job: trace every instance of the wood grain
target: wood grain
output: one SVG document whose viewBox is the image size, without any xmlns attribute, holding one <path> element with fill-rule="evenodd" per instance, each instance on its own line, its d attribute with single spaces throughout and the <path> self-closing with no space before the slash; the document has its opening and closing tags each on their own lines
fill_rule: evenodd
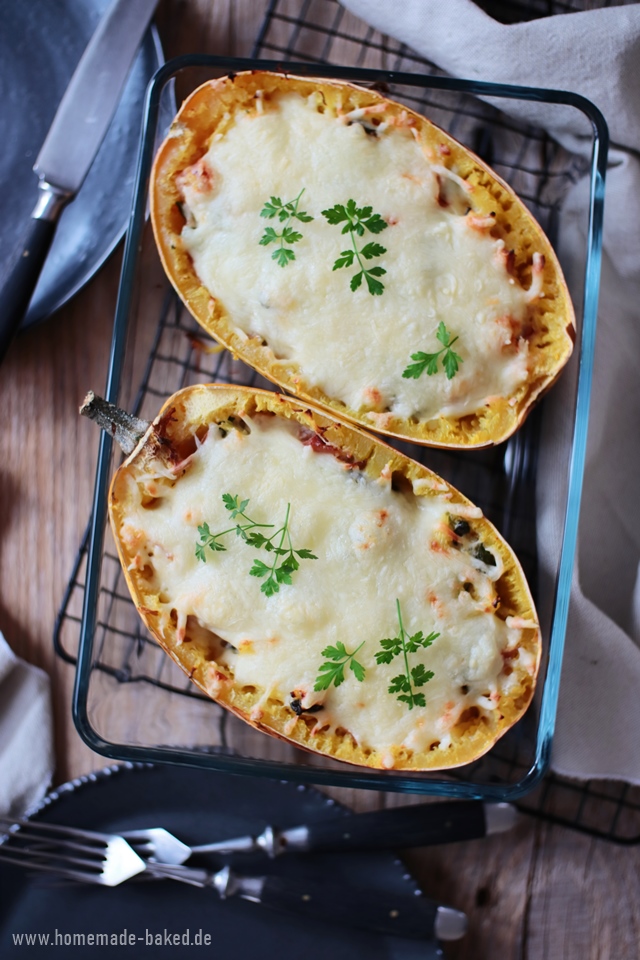
<svg viewBox="0 0 640 960">
<path fill-rule="evenodd" d="M 0 371 L 0 404 L 4 414 L 0 440 L 0 627 L 17 654 L 45 669 L 52 679 L 57 759 L 56 783 L 81 774 L 107 763 L 83 744 L 71 721 L 72 668 L 54 656 L 51 639 L 55 617 L 90 509 L 98 438 L 94 426 L 79 418 L 76 411 L 88 387 L 100 390 L 105 382 L 121 255 L 118 250 L 86 288 L 50 320 L 18 338 Z M 637 960 L 640 940 L 640 913 L 637 894 L 640 878 L 640 849 L 617 847 L 562 828 L 526 818 L 511 834 L 455 845 L 408 852 L 405 859 L 426 893 L 469 913 L 470 931 L 462 941 L 447 946 L 446 957 L 465 960 Z M 266 0 L 161 0 L 157 20 L 168 56 L 196 51 L 248 56 L 266 7 Z M 220 719 L 212 706 L 149 688 L 115 687 L 105 681 L 96 699 L 95 723 L 133 740 L 153 733 L 161 738 L 186 721 L 194 743 L 210 741 Z M 146 356 L 145 339 L 157 316 L 164 283 L 152 250 L 142 266 L 138 304 L 141 318 L 137 356 Z M 371 791 L 331 789 L 327 792 L 357 810 L 412 802 L 416 799 Z M 368 27 L 346 18 L 341 27 L 367 37 Z M 345 62 L 353 62 L 353 50 L 342 40 Z M 127 372 L 133 392 L 139 371 Z"/>
</svg>

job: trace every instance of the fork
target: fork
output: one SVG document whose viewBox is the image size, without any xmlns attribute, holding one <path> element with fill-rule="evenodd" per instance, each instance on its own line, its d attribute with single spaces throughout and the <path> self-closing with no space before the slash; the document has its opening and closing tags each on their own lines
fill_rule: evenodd
<svg viewBox="0 0 640 960">
<path fill-rule="evenodd" d="M 235 896 L 279 910 L 322 921 L 329 916 L 337 923 L 359 927 L 381 934 L 421 939 L 458 939 L 466 931 L 466 915 L 422 897 L 382 893 L 365 888 L 345 887 L 315 883 L 303 877 L 257 876 L 240 876 L 227 865 L 217 872 L 142 860 L 122 836 L 98 833 L 64 826 L 26 820 L 10 821 L 0 817 L 0 830 L 5 825 L 21 828 L 8 830 L 9 839 L 0 844 L 0 860 L 32 869 L 48 871 L 62 878 L 114 886 L 144 871 L 146 875 L 214 889 L 222 899 Z"/>
<path fill-rule="evenodd" d="M 55 873 L 58 877 L 113 887 L 146 870 L 146 863 L 122 836 L 114 834 L 104 834 L 24 820 L 10 821 L 0 817 L 0 830 L 5 825 L 19 825 L 21 830 L 8 832 L 9 839 L 0 844 L 0 860 L 34 870 Z"/>
<path fill-rule="evenodd" d="M 153 828 L 137 831 L 123 831 L 116 835 L 92 831 L 56 824 L 52 824 L 24 819 L 10 819 L 0 815 L 0 837 L 4 829 L 10 841 L 36 840 L 40 845 L 44 842 L 50 844 L 59 840 L 65 843 L 70 848 L 90 852 L 95 856 L 115 840 L 124 841 L 135 854 L 138 860 L 143 859 L 143 870 L 146 865 L 145 861 L 151 858 L 167 864 L 181 864 L 194 852 L 204 852 L 201 848 L 188 846 L 164 828 Z M 35 837 L 36 830 L 50 832 L 48 837 Z M 76 840 L 92 844 L 90 847 L 78 846 Z M 0 842 L 0 852 L 4 849 Z M 111 847 L 117 850 L 120 845 Z"/>
<path fill-rule="evenodd" d="M 426 805 L 422 803 L 359 814 L 281 830 L 269 824 L 259 835 L 247 835 L 207 844 L 189 846 L 161 827 L 124 831 L 120 833 L 141 857 L 175 865 L 182 864 L 194 854 L 222 854 L 264 852 L 271 858 L 289 852 L 376 850 L 431 845 L 477 838 L 511 829 L 517 821 L 518 815 L 514 807 L 506 803 L 483 803 L 479 801 L 445 801 Z"/>
<path fill-rule="evenodd" d="M 223 854 L 263 852 L 272 858 L 285 853 L 329 852 L 397 849 L 407 847 L 426 846 L 478 838 L 511 829 L 520 818 L 516 809 L 508 803 L 483 803 L 477 800 L 424 803 L 335 817 L 328 820 L 281 829 L 269 825 L 258 835 L 246 835 L 188 848 L 165 830 L 158 828 L 123 834 L 142 856 L 153 857 L 166 863 L 182 863 L 192 854 L 208 853 Z"/>
</svg>

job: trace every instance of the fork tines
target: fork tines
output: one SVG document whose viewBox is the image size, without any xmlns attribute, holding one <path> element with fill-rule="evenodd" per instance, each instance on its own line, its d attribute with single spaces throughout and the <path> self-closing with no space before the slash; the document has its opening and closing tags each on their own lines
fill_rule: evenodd
<svg viewBox="0 0 640 960">
<path fill-rule="evenodd" d="M 10 826 L 5 841 L 0 844 L 0 860 L 35 870 L 52 872 L 67 878 L 110 886 L 114 886 L 145 870 L 145 863 L 122 837 L 115 835 L 101 835 L 77 829 L 34 821 L 22 820 L 11 821 L 0 817 L 0 829 Z"/>
</svg>

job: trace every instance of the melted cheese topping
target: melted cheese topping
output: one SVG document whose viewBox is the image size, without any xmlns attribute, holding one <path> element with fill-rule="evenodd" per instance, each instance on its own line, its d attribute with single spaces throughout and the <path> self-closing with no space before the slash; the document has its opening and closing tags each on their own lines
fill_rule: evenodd
<svg viewBox="0 0 640 960">
<path fill-rule="evenodd" d="M 527 293 L 509 276 L 503 242 L 487 236 L 492 219 L 463 214 L 468 200 L 454 173 L 429 162 L 410 130 L 388 126 L 373 136 L 360 123 L 318 112 L 317 98 L 284 93 L 266 103 L 263 112 L 237 114 L 225 135 L 215 135 L 207 155 L 181 175 L 180 184 L 186 203 L 187 222 L 181 237 L 201 281 L 222 305 L 236 330 L 264 339 L 276 358 L 296 362 L 307 381 L 353 409 L 424 419 L 469 414 L 497 396 L 509 397 L 527 377 L 527 341 L 521 335 L 527 312 Z M 383 216 L 389 228 L 357 239 L 359 249 L 373 240 L 388 251 L 364 265 L 385 267 L 383 295 L 370 295 L 365 283 L 353 293 L 349 282 L 360 267 L 331 270 L 341 252 L 351 247 L 351 237 L 327 222 L 321 211 L 351 199 Z M 298 208 L 315 218 L 310 222 L 290 221 L 303 238 L 292 246 L 296 259 L 282 268 L 270 257 L 277 245 L 261 246 L 259 241 L 268 225 L 281 232 L 282 222 L 259 217 L 271 195 L 290 202 L 304 189 Z M 439 374 L 407 380 L 401 376 L 414 352 L 436 353 L 442 346 L 435 336 L 441 320 L 457 341 L 454 350 L 464 359 L 457 374 L 449 381 L 440 365 Z M 464 201 L 441 206 L 443 183 Z"/>
<path fill-rule="evenodd" d="M 500 558 L 488 566 L 475 556 L 473 533 L 466 544 L 452 535 L 450 494 L 434 492 L 421 496 L 393 491 L 388 478 L 374 481 L 327 453 L 318 453 L 300 440 L 296 427 L 278 418 L 256 417 L 248 435 L 233 429 L 226 437 L 213 426 L 177 482 L 155 477 L 130 480 L 132 505 L 120 535 L 134 556 L 133 565 L 153 565 L 153 589 L 161 597 L 167 617 L 175 610 L 183 637 L 189 616 L 227 642 L 218 661 L 232 669 L 237 685 L 251 685 L 289 705 L 294 694 L 305 708 L 322 702 L 322 709 L 313 714 L 319 727 L 348 729 L 360 746 L 383 750 L 402 745 L 417 751 L 448 746 L 449 731 L 466 708 L 474 706 L 484 713 L 496 709 L 511 680 L 503 671 L 503 651 L 514 650 L 523 634 L 518 624 L 510 627 L 495 615 L 493 582 L 503 573 Z M 262 581 L 248 574 L 255 559 L 270 563 L 274 555 L 249 546 L 232 532 L 223 538 L 226 552 L 207 551 L 206 563 L 195 558 L 198 526 L 206 522 L 213 533 L 235 526 L 221 499 L 225 491 L 251 500 L 245 511 L 255 522 L 281 524 L 291 503 L 289 528 L 294 549 L 310 549 L 319 559 L 301 561 L 291 583 L 269 598 L 260 591 Z M 402 655 L 389 664 L 376 664 L 381 639 L 398 636 L 396 597 L 400 602 L 406 632 L 439 633 L 431 647 L 409 655 L 410 668 L 422 663 L 435 677 L 422 688 L 427 706 L 410 710 L 387 690 L 394 677 L 404 671 Z M 313 691 L 325 648 L 341 641 L 350 653 L 363 643 L 356 659 L 367 669 L 362 683 L 347 669 L 343 683 L 324 692 Z M 146 508 L 150 489 L 159 498 Z"/>
</svg>

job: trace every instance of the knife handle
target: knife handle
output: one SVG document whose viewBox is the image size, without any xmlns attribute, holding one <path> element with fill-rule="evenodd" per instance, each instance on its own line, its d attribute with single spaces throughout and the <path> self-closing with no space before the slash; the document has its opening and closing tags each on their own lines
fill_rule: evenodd
<svg viewBox="0 0 640 960">
<path fill-rule="evenodd" d="M 5 274 L 0 291 L 0 362 L 2 361 L 15 336 L 28 307 L 54 236 L 56 223 L 49 220 L 32 218 L 28 228 Z"/>
<path fill-rule="evenodd" d="M 280 841 L 283 848 L 293 850 L 297 849 L 327 851 L 396 848 L 431 845 L 473 839 L 485 836 L 487 827 L 484 804 L 480 801 L 446 801 L 429 805 L 424 803 L 376 811 L 309 824 L 304 827 L 281 831 Z"/>
<path fill-rule="evenodd" d="M 276 876 L 267 876 L 264 881 L 259 897 L 259 902 L 268 907 L 295 913 L 309 918 L 363 929 L 381 934 L 416 939 L 433 939 L 441 934 L 438 911 L 446 910 L 444 926 L 450 929 L 452 913 L 456 916 L 457 928 L 452 939 L 463 935 L 466 927 L 466 915 L 440 907 L 432 901 L 421 896 L 414 897 L 359 888 L 350 888 L 331 883 L 320 885 L 301 878 L 295 881 Z"/>
</svg>

